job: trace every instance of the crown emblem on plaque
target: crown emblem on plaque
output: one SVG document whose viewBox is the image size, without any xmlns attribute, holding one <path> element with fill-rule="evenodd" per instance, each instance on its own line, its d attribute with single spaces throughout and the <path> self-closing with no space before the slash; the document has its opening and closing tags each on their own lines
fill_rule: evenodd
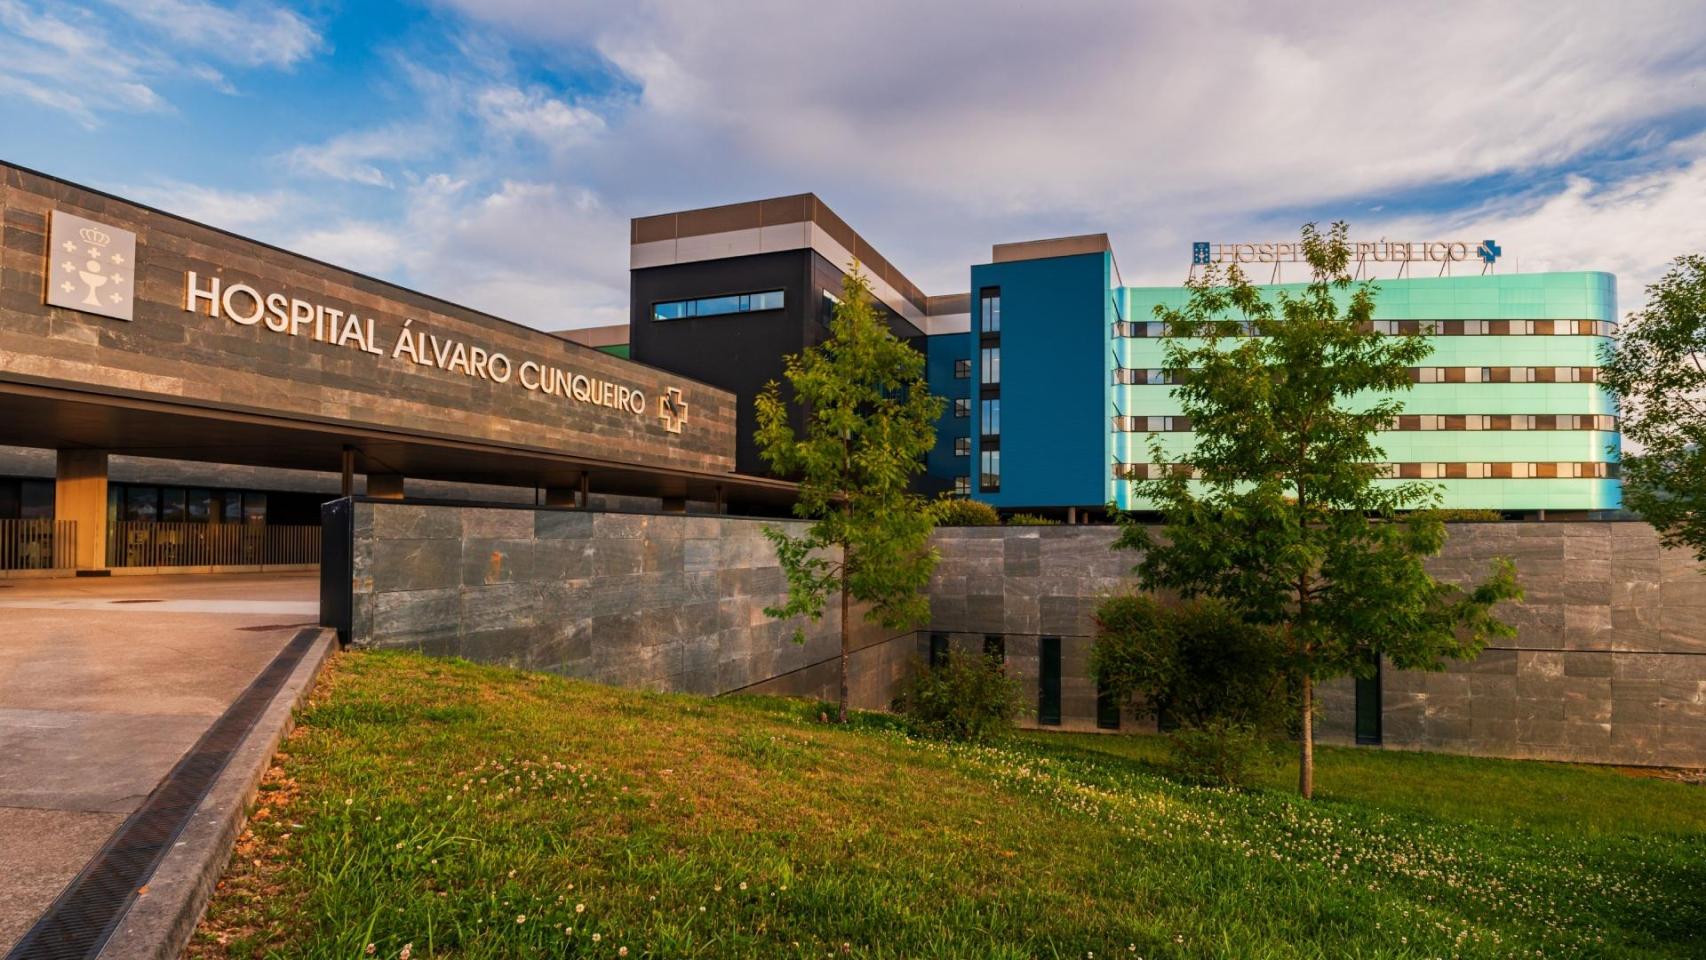
<svg viewBox="0 0 1706 960">
<path fill-rule="evenodd" d="M 686 422 L 689 405 L 679 388 L 671 387 L 658 397 L 659 420 L 668 432 L 680 434 Z"/>
<path fill-rule="evenodd" d="M 136 251 L 136 233 L 93 221 L 58 208 L 50 214 L 46 293 L 46 304 L 123 320 L 132 320 L 136 288 L 133 263 Z"/>
</svg>

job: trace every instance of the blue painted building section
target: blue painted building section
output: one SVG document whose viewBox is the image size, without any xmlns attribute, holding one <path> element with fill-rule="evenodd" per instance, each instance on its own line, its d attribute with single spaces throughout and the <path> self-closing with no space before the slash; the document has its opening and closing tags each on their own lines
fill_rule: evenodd
<svg viewBox="0 0 1706 960">
<path fill-rule="evenodd" d="M 957 444 L 971 435 L 971 405 L 973 380 L 970 375 L 960 377 L 955 370 L 959 362 L 971 360 L 971 342 L 967 335 L 955 333 L 926 337 L 927 378 L 932 394 L 945 399 L 944 410 L 937 424 L 937 444 L 927 456 L 927 474 L 935 491 L 954 491 L 956 478 L 970 477 L 971 461 L 969 453 L 956 453 Z"/>
<path fill-rule="evenodd" d="M 1145 380 L 1164 365 L 1163 340 L 1152 322 L 1155 307 L 1180 305 L 1189 295 L 1185 287 L 1129 288 L 1116 285 L 1111 254 L 1099 252 L 996 262 L 971 268 L 970 332 L 929 338 L 929 374 L 933 391 L 950 399 L 928 470 L 939 488 L 955 490 L 1007 510 L 1098 507 L 1111 501 L 1126 509 L 1145 509 L 1122 472 L 1148 463 L 1152 439 L 1163 447 L 1163 463 L 1188 463 L 1194 436 L 1172 422 L 1181 413 L 1169 384 Z M 1615 280 L 1607 273 L 1581 272 L 1382 280 L 1375 319 L 1400 334 L 1404 325 L 1427 324 L 1434 349 L 1405 395 L 1404 420 L 1378 436 L 1394 483 L 1420 478 L 1436 483 L 1444 506 L 1518 511 L 1614 511 L 1621 505 L 1615 405 L 1596 381 L 1601 349 L 1616 332 Z M 999 451 L 999 486 L 984 488 L 985 452 Z M 999 296 L 999 330 L 986 330 L 985 298 Z M 999 347 L 999 383 L 984 383 L 990 347 Z M 969 434 L 970 456 L 956 455 L 955 441 Z M 987 422 L 991 399 L 999 399 L 999 426 Z M 969 418 L 956 417 L 952 401 L 964 397 Z M 955 361 L 969 360 L 970 378 L 956 376 Z M 1270 295 L 1302 284 L 1263 287 Z"/>
<path fill-rule="evenodd" d="M 971 329 L 965 340 L 967 353 L 973 360 L 970 476 L 972 496 L 998 507 L 1027 507 L 1051 504 L 1106 504 L 1112 456 L 1110 425 L 1112 333 L 1115 307 L 1112 256 L 1106 252 L 978 265 L 971 268 Z M 1000 490 L 981 491 L 979 474 L 985 442 L 982 403 L 980 303 L 986 292 L 1000 291 Z"/>
</svg>

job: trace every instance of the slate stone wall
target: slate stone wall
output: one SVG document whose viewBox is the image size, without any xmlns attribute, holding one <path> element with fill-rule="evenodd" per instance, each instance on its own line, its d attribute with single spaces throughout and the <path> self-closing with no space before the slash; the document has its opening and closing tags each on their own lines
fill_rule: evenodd
<svg viewBox="0 0 1706 960">
<path fill-rule="evenodd" d="M 510 322 L 19 168 L 0 163 L 0 379 L 116 393 L 124 396 L 327 424 L 378 428 L 635 464 L 720 473 L 733 470 L 735 398 L 732 394 Z M 136 234 L 136 311 L 131 322 L 43 305 L 48 217 L 57 208 Z M 203 288 L 211 277 L 373 318 L 381 356 L 215 317 L 185 310 L 185 271 L 195 271 Z M 643 414 L 577 402 L 522 388 L 518 373 L 503 384 L 390 356 L 406 319 L 412 330 L 506 354 L 516 367 L 529 360 L 645 391 Z M 668 386 L 684 389 L 689 421 L 681 434 L 667 432 L 655 407 Z"/>
<path fill-rule="evenodd" d="M 1662 549 L 1651 528 L 1638 522 L 1452 524 L 1444 553 L 1429 564 L 1436 577 L 1462 582 L 1482 574 L 1494 556 L 1514 559 L 1527 601 L 1501 611 L 1519 634 L 1487 650 L 1477 661 L 1434 674 L 1386 670 L 1381 677 L 1384 746 L 1512 757 L 1651 765 L 1706 766 L 1706 575 L 1686 552 Z M 1126 584 L 1133 557 L 1108 550 L 1116 531 L 1108 527 L 962 528 L 938 532 L 936 543 L 944 559 L 931 586 L 934 630 L 949 633 L 962 645 L 980 648 L 983 634 L 1005 635 L 1011 669 L 1026 681 L 1032 704 L 1036 695 L 1036 637 L 1060 636 L 1063 648 L 1063 726 L 1093 727 L 1096 697 L 1086 669 L 1096 600 Z M 1321 739 L 1350 741 L 1354 725 L 1354 694 L 1350 681 L 1339 681 L 1322 690 Z"/>
<path fill-rule="evenodd" d="M 834 696 L 840 611 L 833 604 L 819 623 L 772 620 L 762 610 L 785 600 L 785 580 L 763 526 L 798 523 L 715 516 L 625 514 L 553 509 L 446 506 L 358 501 L 356 505 L 352 644 L 368 647 L 397 647 L 557 673 L 621 686 L 711 694 L 737 691 Z M 915 632 L 892 636 L 860 619 L 856 636 L 854 702 L 861 707 L 884 708 L 917 642 Z M 794 630 L 805 626 L 807 643 L 793 643 Z"/>
</svg>

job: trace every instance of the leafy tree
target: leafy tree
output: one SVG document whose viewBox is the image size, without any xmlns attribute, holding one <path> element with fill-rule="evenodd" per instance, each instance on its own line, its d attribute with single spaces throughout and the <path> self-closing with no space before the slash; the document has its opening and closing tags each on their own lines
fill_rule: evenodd
<svg viewBox="0 0 1706 960">
<path fill-rule="evenodd" d="M 1121 593 L 1102 600 L 1095 611 L 1096 636 L 1090 659 L 1091 673 L 1099 688 L 1122 701 L 1141 698 L 1144 709 L 1158 720 L 1198 727 L 1216 719 L 1249 725 L 1265 733 L 1279 732 L 1295 715 L 1290 708 L 1286 678 L 1288 659 L 1274 628 L 1251 623 L 1225 602 L 1209 597 L 1165 604 L 1149 594 Z"/>
<path fill-rule="evenodd" d="M 1167 463 L 1158 439 L 1150 442 L 1157 475 L 1136 485 L 1164 514 L 1164 536 L 1157 539 L 1128 518 L 1116 546 L 1145 550 L 1136 570 L 1146 588 L 1221 599 L 1252 623 L 1276 628 L 1301 695 L 1300 793 L 1313 794 L 1313 685 L 1346 674 L 1368 675 L 1381 655 L 1400 669 L 1442 670 L 1445 660 L 1475 658 L 1490 638 L 1515 632 L 1491 613 L 1496 602 L 1521 597 L 1511 563 L 1498 559 L 1487 579 L 1467 590 L 1432 579 L 1422 562 L 1444 546 L 1444 524 L 1421 508 L 1438 504 L 1437 487 L 1420 481 L 1381 485 L 1383 452 L 1373 439 L 1403 407 L 1397 395 L 1410 387 L 1409 369 L 1432 351 L 1423 336 L 1380 336 L 1372 325 L 1376 287 L 1349 279 L 1347 227 L 1336 222 L 1326 236 L 1307 224 L 1301 238 L 1314 277 L 1304 290 L 1265 296 L 1235 266 L 1223 274 L 1211 269 L 1192 282 L 1183 307 L 1156 309 L 1169 337 L 1162 343 L 1168 368 L 1182 373 L 1173 391 L 1196 434 L 1189 468 Z"/>
<path fill-rule="evenodd" d="M 775 618 L 804 615 L 818 622 L 832 593 L 840 596 L 840 652 L 839 720 L 846 723 L 853 602 L 868 605 L 864 618 L 894 630 L 915 627 L 928 619 L 928 600 L 922 591 L 937 560 L 927 541 L 936 520 L 928 502 L 910 491 L 911 481 L 923 468 L 923 456 L 933 447 L 942 401 L 928 392 L 923 355 L 891 334 L 872 306 L 868 282 L 855 263 L 846 277 L 827 340 L 785 360 L 785 376 L 806 419 L 803 436 L 795 434 L 779 384 L 772 380 L 757 399 L 758 440 L 763 458 L 781 474 L 797 478 L 801 487 L 794 514 L 813 521 L 807 532 L 797 537 L 775 527 L 764 532 L 775 545 L 790 588 L 786 604 L 764 611 Z"/>
<path fill-rule="evenodd" d="M 1706 356 L 1706 256 L 1691 255 L 1678 258 L 1670 271 L 1648 289 L 1648 305 L 1626 324 L 1616 345 L 1602 348 L 1601 380 L 1617 398 L 1622 437 L 1638 449 L 1621 453 L 1624 501 L 1657 529 L 1666 546 L 1692 548 L 1697 559 L 1706 563 Z"/>
</svg>

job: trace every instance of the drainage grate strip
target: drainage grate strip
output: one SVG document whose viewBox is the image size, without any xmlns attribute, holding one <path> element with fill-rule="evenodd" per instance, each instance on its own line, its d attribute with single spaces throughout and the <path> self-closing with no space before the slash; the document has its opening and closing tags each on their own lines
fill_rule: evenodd
<svg viewBox="0 0 1706 960">
<path fill-rule="evenodd" d="M 145 885 L 224 767 L 319 635 L 318 627 L 300 631 L 199 739 L 133 814 L 125 820 L 99 851 L 6 956 L 6 960 L 90 960 L 99 954 L 138 892 Z"/>
</svg>

